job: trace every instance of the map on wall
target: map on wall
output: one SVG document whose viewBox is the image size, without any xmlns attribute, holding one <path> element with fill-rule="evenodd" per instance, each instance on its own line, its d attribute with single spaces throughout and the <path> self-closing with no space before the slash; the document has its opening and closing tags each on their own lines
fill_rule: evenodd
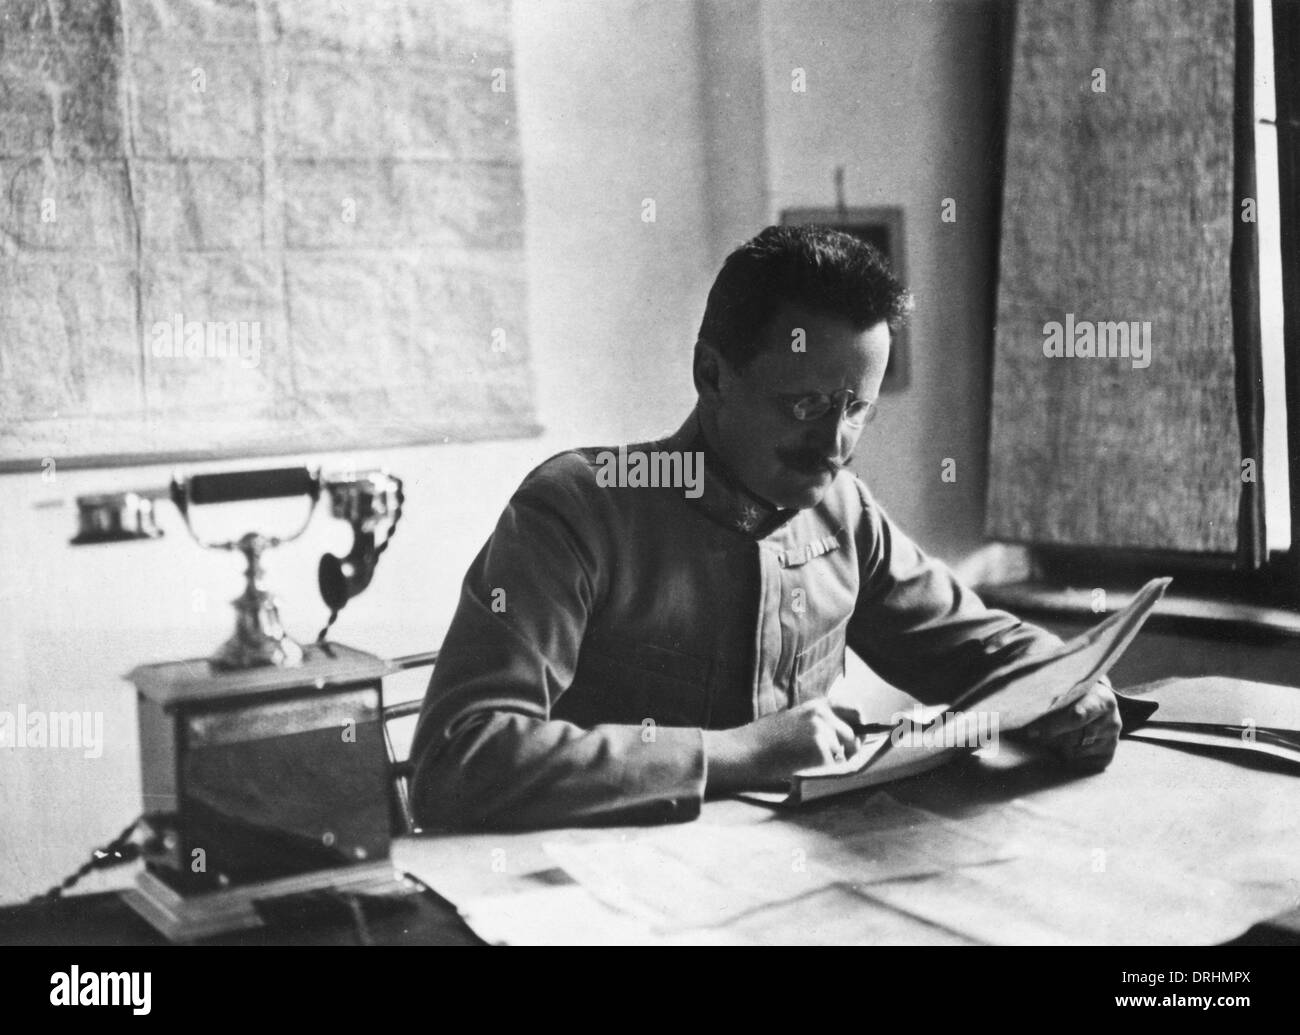
<svg viewBox="0 0 1300 1035">
<path fill-rule="evenodd" d="M 537 433 L 525 319 L 523 199 L 508 2 L 381 0 L 356 5 L 278 0 L 167 3 L 109 0 L 67 6 L 15 0 L 0 15 L 0 181 L 0 470 L 36 469 L 47 456 L 66 467 L 517 437 Z"/>
</svg>

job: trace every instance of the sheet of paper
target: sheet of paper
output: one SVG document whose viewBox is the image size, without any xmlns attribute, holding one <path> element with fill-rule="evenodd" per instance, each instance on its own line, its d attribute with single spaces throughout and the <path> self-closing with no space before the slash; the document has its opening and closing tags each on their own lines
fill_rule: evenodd
<svg viewBox="0 0 1300 1035">
<path fill-rule="evenodd" d="M 1105 673 L 1121 655 L 1138 632 L 1171 580 L 1163 578 L 1152 580 L 1142 587 L 1128 606 L 1051 653 L 1016 660 L 989 676 L 963 695 L 954 706 L 954 710 L 975 709 L 998 714 L 1000 731 L 1019 729 L 1047 713 L 1067 706 Z"/>
<path fill-rule="evenodd" d="M 575 884 L 566 884 L 509 894 L 488 896 L 467 901 L 459 909 L 463 919 L 478 936 L 490 944 L 524 946 L 618 945 L 660 945 L 681 944 L 678 939 L 656 933 L 644 922 L 605 906 L 585 889 Z M 706 938 L 691 938 L 690 944 L 732 944 L 743 939 L 738 936 L 720 933 Z"/>
<path fill-rule="evenodd" d="M 970 868 L 938 874 L 920 881 L 895 881 L 856 886 L 855 891 L 868 899 L 952 930 L 983 944 L 1214 944 L 1240 935 L 1260 913 L 1260 897 L 1217 878 L 1195 874 L 1166 862 L 1162 856 L 1130 845 L 1116 845 L 1074 829 L 1067 823 L 1015 802 L 986 811 L 965 825 L 989 835 L 1002 830 L 1016 837 L 1022 854 L 994 868 Z"/>
<path fill-rule="evenodd" d="M 716 928 L 777 903 L 786 903 L 836 884 L 857 885 L 944 872 L 1010 858 L 1013 853 L 1005 847 L 963 832 L 959 826 L 926 812 L 902 805 L 881 793 L 864 803 L 852 801 L 799 815 L 741 827 L 715 827 L 705 823 L 653 832 L 640 838 L 589 844 L 548 844 L 547 855 L 602 902 L 661 931 Z"/>
<path fill-rule="evenodd" d="M 788 901 L 832 883 L 832 876 L 815 864 L 809 865 L 805 854 L 750 828 L 731 830 L 707 829 L 707 835 L 690 837 L 688 845 L 660 838 L 581 845 L 549 844 L 548 851 L 557 864 L 601 902 L 660 931 L 713 928 L 770 903 Z"/>
<path fill-rule="evenodd" d="M 866 900 L 849 887 L 833 885 L 797 899 L 773 905 L 744 915 L 727 925 L 719 932 L 745 944 L 844 946 L 871 945 L 971 945 L 972 940 L 942 927 L 891 908 L 883 908 Z"/>
</svg>

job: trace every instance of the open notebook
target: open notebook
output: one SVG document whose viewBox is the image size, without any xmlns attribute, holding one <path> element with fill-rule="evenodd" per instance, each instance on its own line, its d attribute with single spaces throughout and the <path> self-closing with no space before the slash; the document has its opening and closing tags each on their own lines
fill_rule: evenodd
<svg viewBox="0 0 1300 1035">
<path fill-rule="evenodd" d="M 906 777 L 932 769 L 1004 732 L 1020 729 L 1046 714 L 1072 704 L 1112 667 L 1133 639 L 1172 580 L 1161 578 L 1147 582 L 1128 605 L 1078 637 L 1052 650 L 1021 656 L 994 671 L 949 704 L 920 707 L 902 717 L 887 731 L 864 737 L 857 753 L 849 760 L 805 769 L 793 775 L 787 790 L 744 792 L 743 797 L 768 803 L 794 805 Z"/>
</svg>

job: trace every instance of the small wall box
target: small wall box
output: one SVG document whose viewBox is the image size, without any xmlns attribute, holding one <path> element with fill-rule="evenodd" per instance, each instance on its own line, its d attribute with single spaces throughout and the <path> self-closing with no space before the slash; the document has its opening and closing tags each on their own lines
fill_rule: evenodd
<svg viewBox="0 0 1300 1035">
<path fill-rule="evenodd" d="M 302 667 L 219 671 L 203 659 L 137 667 L 128 676 L 138 693 L 144 812 L 155 837 L 145 855 L 146 868 L 128 902 L 170 937 L 196 937 L 222 929 L 258 925 L 254 902 L 274 895 L 391 880 L 392 799 L 382 720 L 382 677 L 394 671 L 388 662 L 342 645 L 308 646 Z"/>
<path fill-rule="evenodd" d="M 819 224 L 832 227 L 857 237 L 876 247 L 888 261 L 896 279 L 906 285 L 907 281 L 903 209 L 896 206 L 869 207 L 791 208 L 781 212 L 781 223 L 789 225 Z M 883 393 L 905 390 L 910 380 L 910 358 L 906 327 L 902 327 L 893 336 L 889 359 L 881 388 Z"/>
</svg>

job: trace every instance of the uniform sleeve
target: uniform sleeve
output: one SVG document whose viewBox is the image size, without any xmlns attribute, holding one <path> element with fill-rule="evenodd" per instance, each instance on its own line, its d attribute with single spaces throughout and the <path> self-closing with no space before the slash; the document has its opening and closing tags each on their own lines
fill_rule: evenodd
<svg viewBox="0 0 1300 1035">
<path fill-rule="evenodd" d="M 435 666 L 413 742 L 412 804 L 418 821 L 425 826 L 510 829 L 592 823 L 691 819 L 698 815 L 706 781 L 703 735 L 699 729 L 658 728 L 648 739 L 640 726 L 600 725 L 587 729 L 551 717 L 554 705 L 572 682 L 588 622 L 600 602 L 614 555 L 611 527 L 600 514 L 604 499 L 584 458 L 568 453 L 534 471 L 515 494 L 465 577 L 459 603 Z"/>
<path fill-rule="evenodd" d="M 1059 638 L 1004 611 L 988 608 L 974 592 L 962 584 L 945 564 L 928 556 L 887 517 L 859 482 L 863 511 L 856 537 L 860 567 L 859 597 L 848 627 L 848 644 L 882 678 L 927 704 L 947 704 L 998 666 L 1026 653 L 1049 650 L 1062 643 Z"/>
</svg>

